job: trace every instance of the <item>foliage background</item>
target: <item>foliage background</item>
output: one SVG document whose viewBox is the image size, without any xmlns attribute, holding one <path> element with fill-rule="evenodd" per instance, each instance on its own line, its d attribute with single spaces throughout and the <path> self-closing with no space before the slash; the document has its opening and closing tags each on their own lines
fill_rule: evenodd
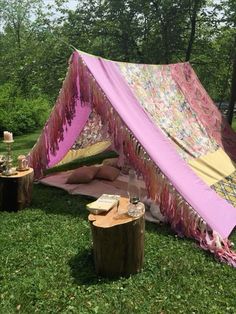
<svg viewBox="0 0 236 314">
<path fill-rule="evenodd" d="M 0 129 L 10 128 L 16 133 L 31 131 L 44 123 L 46 115 L 54 103 L 66 72 L 67 66 L 67 60 L 75 47 L 84 51 L 107 58 L 123 61 L 162 64 L 186 61 L 190 61 L 207 91 L 216 102 L 229 102 L 235 52 L 236 34 L 235 30 L 236 20 L 236 5 L 234 0 L 120 0 L 80 0 L 74 10 L 68 8 L 65 0 L 50 1 L 46 3 L 42 0 L 0 0 L 0 68 Z M 17 116 L 19 127 L 13 124 Z M 43 105 L 40 113 L 40 104 Z"/>
</svg>

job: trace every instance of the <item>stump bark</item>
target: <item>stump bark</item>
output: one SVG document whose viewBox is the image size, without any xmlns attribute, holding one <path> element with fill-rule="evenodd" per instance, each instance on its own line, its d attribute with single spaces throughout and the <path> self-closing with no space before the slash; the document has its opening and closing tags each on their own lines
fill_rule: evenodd
<svg viewBox="0 0 236 314">
<path fill-rule="evenodd" d="M 127 205 L 128 201 L 123 198 L 120 202 L 119 208 L 115 207 L 105 214 L 96 215 L 90 214 L 89 219 L 91 227 L 93 243 L 93 248 L 95 268 L 98 275 L 111 278 L 122 276 L 128 277 L 126 276 L 140 272 L 143 266 L 144 256 L 144 237 L 145 225 L 144 214 L 137 218 L 132 218 L 127 215 Z"/>
<path fill-rule="evenodd" d="M 32 195 L 32 190 L 34 174 L 32 167 L 28 170 L 19 172 L 15 175 L 9 176 L 0 175 L 0 211 L 17 211 L 22 209 L 30 204 Z"/>
</svg>

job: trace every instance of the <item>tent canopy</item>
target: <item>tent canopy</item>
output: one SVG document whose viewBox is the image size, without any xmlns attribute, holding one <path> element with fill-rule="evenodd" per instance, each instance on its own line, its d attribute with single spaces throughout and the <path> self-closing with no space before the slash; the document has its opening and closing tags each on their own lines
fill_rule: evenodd
<svg viewBox="0 0 236 314">
<path fill-rule="evenodd" d="M 35 169 L 36 176 L 40 177 L 44 170 L 59 163 L 72 147 L 78 138 L 82 147 L 103 140 L 110 140 L 114 149 L 119 153 L 119 162 L 122 164 L 126 158 L 144 178 L 150 198 L 159 205 L 163 213 L 177 232 L 197 239 L 203 247 L 211 250 L 220 258 L 236 266 L 236 255 L 230 251 L 228 237 L 236 224 L 236 196 L 229 198 L 226 192 L 222 198 L 221 187 L 231 182 L 230 189 L 234 189 L 236 177 L 235 160 L 236 162 L 236 135 L 224 119 L 202 86 L 189 63 L 182 63 L 167 65 L 151 65 L 116 62 L 93 56 L 76 50 L 71 57 L 68 72 L 56 103 L 38 141 L 32 150 L 29 157 L 31 166 Z"/>
</svg>

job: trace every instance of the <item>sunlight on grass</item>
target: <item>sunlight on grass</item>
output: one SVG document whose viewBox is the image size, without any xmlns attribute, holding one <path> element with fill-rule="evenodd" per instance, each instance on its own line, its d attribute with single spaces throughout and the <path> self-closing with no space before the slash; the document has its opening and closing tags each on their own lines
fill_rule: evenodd
<svg viewBox="0 0 236 314">
<path fill-rule="evenodd" d="M 232 127 L 236 132 L 236 118 L 235 116 L 232 122 Z"/>
</svg>

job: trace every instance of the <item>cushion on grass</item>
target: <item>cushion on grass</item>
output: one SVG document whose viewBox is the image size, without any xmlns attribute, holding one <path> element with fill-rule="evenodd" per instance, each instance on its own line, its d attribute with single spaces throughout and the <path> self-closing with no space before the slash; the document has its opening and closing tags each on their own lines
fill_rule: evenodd
<svg viewBox="0 0 236 314">
<path fill-rule="evenodd" d="M 95 178 L 109 180 L 109 181 L 113 181 L 118 177 L 120 172 L 117 168 L 110 166 L 102 165 L 104 166 L 99 167 L 99 169 L 95 176 Z"/>
<path fill-rule="evenodd" d="M 93 180 L 99 168 L 94 166 L 85 166 L 75 169 L 67 179 L 66 183 L 71 184 L 88 183 Z"/>
</svg>

